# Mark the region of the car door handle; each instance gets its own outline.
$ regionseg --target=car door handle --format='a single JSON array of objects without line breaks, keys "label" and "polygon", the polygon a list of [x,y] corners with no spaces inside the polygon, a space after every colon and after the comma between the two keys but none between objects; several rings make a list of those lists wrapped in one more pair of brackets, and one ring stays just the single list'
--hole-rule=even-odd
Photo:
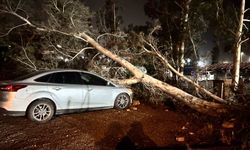
[{"label": "car door handle", "polygon": [[57,90],[61,90],[61,87],[54,87],[53,89],[59,91]]}]

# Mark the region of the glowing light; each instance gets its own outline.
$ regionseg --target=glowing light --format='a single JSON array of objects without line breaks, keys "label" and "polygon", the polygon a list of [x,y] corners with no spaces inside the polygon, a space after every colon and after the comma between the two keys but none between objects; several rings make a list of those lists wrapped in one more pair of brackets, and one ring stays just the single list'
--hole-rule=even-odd
[{"label": "glowing light", "polygon": [[66,58],[65,57],[64,62],[68,62],[69,60],[70,59]]},{"label": "glowing light", "polygon": [[186,60],[186,64],[190,64],[191,60],[192,59],[188,58]]},{"label": "glowing light", "polygon": [[240,60],[242,63],[243,60],[244,52],[241,52],[241,56]]},{"label": "glowing light", "polygon": [[62,48],[62,46],[58,44],[56,45],[58,48]]},{"label": "glowing light", "polygon": [[63,60],[65,59],[61,56],[57,56],[57,59]]},{"label": "glowing light", "polygon": [[197,62],[197,65],[200,67],[204,67],[206,65],[205,62],[204,62],[200,60],[200,61]]}]

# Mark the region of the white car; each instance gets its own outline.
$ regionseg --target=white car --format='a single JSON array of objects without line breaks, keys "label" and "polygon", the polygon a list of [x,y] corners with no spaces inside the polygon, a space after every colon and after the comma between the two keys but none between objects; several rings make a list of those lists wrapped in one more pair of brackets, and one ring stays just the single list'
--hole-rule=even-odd
[{"label": "white car", "polygon": [[59,114],[75,112],[86,110],[115,108],[120,109],[126,109],[132,102],[132,91],[127,88],[119,86],[99,76],[86,71],[74,70],[52,70],[48,71],[41,71],[32,73],[12,81],[0,82],[0,107],[3,113],[3,114],[15,116],[26,116],[30,119],[37,122],[42,123],[49,121],[55,114]]}]

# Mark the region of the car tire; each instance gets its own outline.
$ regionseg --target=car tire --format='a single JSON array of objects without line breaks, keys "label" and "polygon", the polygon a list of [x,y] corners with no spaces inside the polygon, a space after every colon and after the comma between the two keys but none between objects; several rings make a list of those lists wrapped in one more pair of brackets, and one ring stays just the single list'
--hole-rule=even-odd
[{"label": "car tire", "polygon": [[31,120],[38,123],[45,123],[52,119],[53,115],[54,117],[55,108],[53,104],[50,100],[46,100],[43,99],[39,100],[38,100],[32,103],[29,107],[27,111],[27,117]]},{"label": "car tire", "polygon": [[130,96],[129,95],[125,93],[122,93],[120,94],[116,97],[114,105],[116,109],[121,109],[119,110],[125,109],[129,107],[131,102],[130,101]]}]

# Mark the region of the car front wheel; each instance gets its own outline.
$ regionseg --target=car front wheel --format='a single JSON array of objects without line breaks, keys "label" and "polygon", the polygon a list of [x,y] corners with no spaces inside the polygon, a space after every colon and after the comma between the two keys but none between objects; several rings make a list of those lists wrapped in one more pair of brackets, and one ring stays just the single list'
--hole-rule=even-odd
[{"label": "car front wheel", "polygon": [[122,94],[119,94],[116,98],[114,106],[115,104],[115,108],[120,109],[125,109],[129,107],[130,103],[130,96],[129,95],[125,93],[120,93]]},{"label": "car front wheel", "polygon": [[28,109],[27,114],[28,118],[33,121],[40,123],[44,123],[49,121],[53,117],[55,110],[54,106],[52,102],[48,100],[38,100],[34,102],[33,102]]}]

